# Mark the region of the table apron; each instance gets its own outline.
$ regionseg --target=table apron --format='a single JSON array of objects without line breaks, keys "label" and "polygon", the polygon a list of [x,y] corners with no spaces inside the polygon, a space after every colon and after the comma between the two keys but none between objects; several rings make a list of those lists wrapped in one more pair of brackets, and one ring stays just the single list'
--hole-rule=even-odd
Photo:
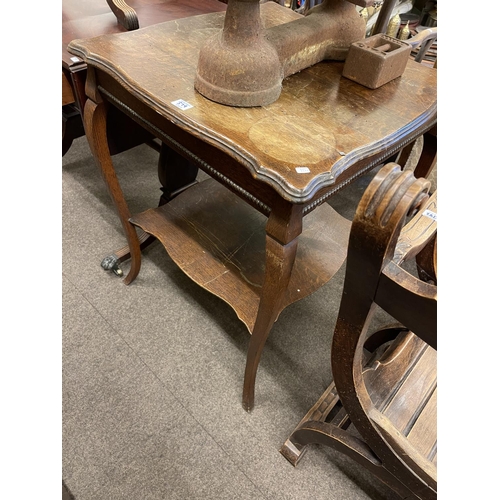
[{"label": "table apron", "polygon": [[331,184],[319,188],[308,200],[301,202],[286,199],[270,185],[252,176],[250,170],[228,153],[191,134],[150,108],[130,93],[108,75],[98,70],[98,80],[106,81],[106,87],[99,83],[97,88],[104,99],[151,133],[160,140],[239,196],[265,216],[269,217],[274,206],[286,204],[301,205],[304,216],[326,201],[353,181],[384,162],[404,147],[434,127],[438,121],[436,115],[419,126],[386,149],[356,161],[352,166],[348,166]]}]

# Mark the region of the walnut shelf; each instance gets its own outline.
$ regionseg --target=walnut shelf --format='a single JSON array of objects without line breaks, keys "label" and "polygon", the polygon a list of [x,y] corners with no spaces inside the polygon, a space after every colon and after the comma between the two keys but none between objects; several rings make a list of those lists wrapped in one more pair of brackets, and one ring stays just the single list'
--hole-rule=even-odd
[{"label": "walnut shelf", "polygon": [[[213,179],[209,179],[190,188],[165,205],[133,216],[129,221],[158,239],[176,264],[194,281],[229,304],[251,332],[256,319],[265,269],[265,229],[267,218]],[[281,310],[292,303],[311,294],[332,278],[345,261],[350,222],[325,203],[303,218],[303,231],[299,238],[298,251],[289,286]]]}]

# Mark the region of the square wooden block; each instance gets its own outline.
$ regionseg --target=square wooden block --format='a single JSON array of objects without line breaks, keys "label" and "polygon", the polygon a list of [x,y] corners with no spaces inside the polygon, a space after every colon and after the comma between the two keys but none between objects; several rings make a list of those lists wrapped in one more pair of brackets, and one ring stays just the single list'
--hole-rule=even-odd
[{"label": "square wooden block", "polygon": [[404,41],[382,34],[378,34],[355,43],[350,46],[343,70],[343,76],[371,89],[375,89],[402,75],[406,67],[411,50],[411,45]]}]

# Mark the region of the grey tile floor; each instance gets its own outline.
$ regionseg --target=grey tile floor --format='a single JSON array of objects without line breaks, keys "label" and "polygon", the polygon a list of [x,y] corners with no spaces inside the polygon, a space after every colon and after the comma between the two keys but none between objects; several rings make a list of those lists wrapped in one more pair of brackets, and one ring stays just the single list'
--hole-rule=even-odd
[{"label": "grey tile floor", "polygon": [[[123,500],[324,499],[334,500],[393,499],[392,493],[363,469],[333,450],[312,445],[296,469],[279,453],[279,447],[330,382],[329,349],[343,280],[343,268],[329,283],[309,297],[286,308],[274,326],[264,352],[257,377],[256,408],[249,415],[241,407],[242,382],[249,334],[228,305],[195,284],[178,269],[158,242],[145,250],[140,275],[129,287],[123,284],[120,278],[100,268],[101,259],[126,244],[117,215],[90,152],[86,139],[81,137],[73,145],[62,161],[62,330],[63,334],[62,381],[62,480],[76,500]],[[114,157],[114,164],[133,213],[157,204],[159,193],[156,171],[157,152],[143,145]],[[332,203],[348,217],[370,179],[364,179],[337,195]]]}]

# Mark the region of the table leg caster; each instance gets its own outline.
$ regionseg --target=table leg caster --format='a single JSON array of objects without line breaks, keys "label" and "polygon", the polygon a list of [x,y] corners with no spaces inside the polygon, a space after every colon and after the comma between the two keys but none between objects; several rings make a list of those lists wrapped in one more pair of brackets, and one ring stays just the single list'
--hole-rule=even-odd
[{"label": "table leg caster", "polygon": [[111,255],[104,258],[101,263],[101,266],[104,270],[111,271],[118,276],[123,276],[123,272],[121,268],[120,267],[120,262],[119,258],[115,255]]}]

